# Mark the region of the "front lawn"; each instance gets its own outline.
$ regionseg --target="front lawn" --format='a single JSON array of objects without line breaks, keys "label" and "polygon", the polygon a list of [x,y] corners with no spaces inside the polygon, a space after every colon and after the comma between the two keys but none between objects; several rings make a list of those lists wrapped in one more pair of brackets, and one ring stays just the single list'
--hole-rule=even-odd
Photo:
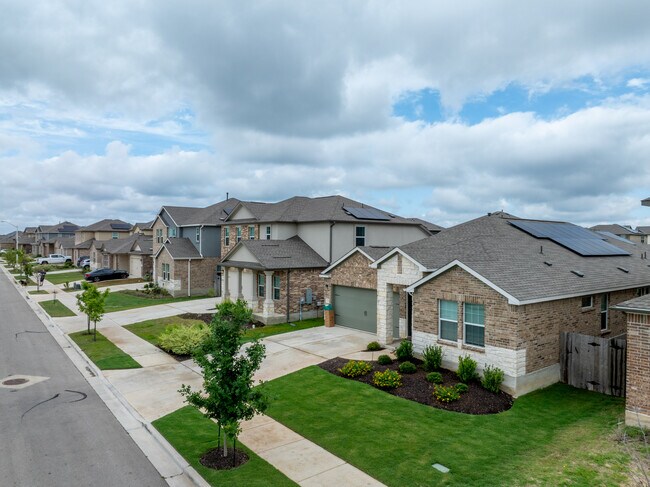
[{"label": "front lawn", "polygon": [[176,298],[170,297],[163,297],[145,296],[137,295],[128,291],[118,291],[116,292],[110,292],[105,301],[105,312],[112,312],[157,305],[200,299],[204,299],[208,296],[202,296],[180,297]]},{"label": "front lawn", "polygon": [[104,281],[100,281],[92,284],[98,288],[107,287],[114,285],[121,285],[137,283],[146,282],[141,278],[125,278],[127,279],[108,280]]},{"label": "front lawn", "polygon": [[[618,421],[622,418],[625,401],[559,384],[528,394],[516,400],[511,410],[493,415],[471,415],[440,410],[393,396],[363,383],[340,378],[313,366],[269,382],[266,389],[272,400],[267,414],[285,425],[389,486],[457,485],[462,486],[543,485],[619,485],[625,483],[628,469],[626,455],[612,437]],[[443,474],[431,467],[436,462],[449,468],[451,473]]]},{"label": "front lawn", "polygon": [[324,325],[324,318],[315,318],[313,319],[308,319],[291,323],[287,323],[272,325],[268,325],[246,330],[243,336],[243,342],[248,342],[257,339],[262,339],[271,336],[320,326]]},{"label": "front lawn", "polygon": [[49,300],[47,301],[42,301],[38,303],[51,317],[65,317],[74,316],[76,314],[58,300]]},{"label": "front lawn", "polygon": [[69,335],[84,352],[97,366],[101,370],[127,369],[138,368],[142,366],[129,355],[125,353],[100,333],[97,331],[96,341],[93,340],[93,333],[89,334],[85,331],[81,331]]},{"label": "front lawn", "polygon": [[83,280],[84,274],[80,271],[72,271],[70,272],[54,274],[46,273],[45,279],[54,285]]},{"label": "front lawn", "polygon": [[[217,446],[218,428],[216,424],[202,415],[198,410],[191,406],[187,406],[159,419],[152,422],[153,425],[170,443],[198,472],[212,486],[245,486],[249,487],[284,486],[295,486],[296,484],[264,460],[239,443],[237,448],[242,448],[249,455],[249,462],[235,469],[229,470],[216,470],[205,467],[199,463],[199,459],[203,454]],[[231,441],[228,448],[232,447]]]}]

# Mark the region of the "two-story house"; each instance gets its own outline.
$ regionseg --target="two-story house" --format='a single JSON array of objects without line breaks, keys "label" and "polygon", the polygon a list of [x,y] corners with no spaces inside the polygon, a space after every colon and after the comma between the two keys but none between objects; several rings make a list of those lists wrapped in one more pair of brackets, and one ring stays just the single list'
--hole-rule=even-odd
[{"label": "two-story house", "polygon": [[73,262],[76,262],[80,257],[88,255],[91,260],[91,267],[95,268],[102,267],[96,252],[93,256],[90,252],[90,248],[94,241],[104,241],[125,238],[131,235],[132,225],[119,219],[103,219],[92,224],[78,228],[74,235]]},{"label": "two-story house", "polygon": [[324,302],[324,283],[318,276],[330,264],[357,246],[381,247],[403,245],[429,236],[441,229],[421,220],[404,218],[344,197],[336,195],[316,198],[295,197],[275,203],[239,202],[223,221],[221,231],[221,245],[223,277],[223,297],[244,298],[252,307],[256,318],[266,324],[316,316],[320,305]]},{"label": "two-story house", "polygon": [[75,232],[79,229],[79,225],[67,221],[53,225],[41,225],[36,228],[35,237],[35,244],[37,254],[45,256],[50,254],[55,253],[55,246],[57,239],[75,237]]}]

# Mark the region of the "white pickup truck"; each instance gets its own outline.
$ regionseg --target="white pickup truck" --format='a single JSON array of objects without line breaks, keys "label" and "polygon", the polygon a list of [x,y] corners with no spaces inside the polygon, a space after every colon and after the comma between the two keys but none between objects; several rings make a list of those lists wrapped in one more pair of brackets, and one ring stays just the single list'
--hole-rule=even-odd
[{"label": "white pickup truck", "polygon": [[40,258],[37,259],[38,264],[60,264],[68,262],[72,262],[72,257],[59,254],[50,254],[49,256]]}]

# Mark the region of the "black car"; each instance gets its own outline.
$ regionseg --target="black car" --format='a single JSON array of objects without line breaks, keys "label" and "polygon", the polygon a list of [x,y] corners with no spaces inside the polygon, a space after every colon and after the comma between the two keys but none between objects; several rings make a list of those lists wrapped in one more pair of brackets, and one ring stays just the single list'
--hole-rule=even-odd
[{"label": "black car", "polygon": [[121,270],[116,270],[108,268],[101,268],[85,274],[85,280],[89,281],[96,282],[103,280],[120,279],[126,279],[129,275],[127,271]]}]

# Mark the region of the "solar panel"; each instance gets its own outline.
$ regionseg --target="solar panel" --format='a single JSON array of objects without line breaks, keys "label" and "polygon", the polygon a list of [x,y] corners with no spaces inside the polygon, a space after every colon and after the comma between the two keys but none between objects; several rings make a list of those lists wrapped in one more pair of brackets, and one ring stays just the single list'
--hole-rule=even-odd
[{"label": "solar panel", "polygon": [[630,253],[603,240],[602,236],[596,233],[582,227],[568,223],[560,222],[549,222],[527,221],[514,220],[508,222],[523,231],[537,238],[544,238],[549,239],[566,248],[582,256],[607,256],[630,255]]},{"label": "solar panel", "polygon": [[77,228],[76,226],[72,225],[64,225],[58,229],[61,232],[75,232]]},{"label": "solar panel", "polygon": [[131,225],[126,223],[111,223],[110,226],[112,229],[117,230],[129,230],[131,227]]},{"label": "solar panel", "polygon": [[347,207],[343,207],[343,210],[358,219],[372,220],[389,221],[390,217],[382,211],[372,208]]}]

